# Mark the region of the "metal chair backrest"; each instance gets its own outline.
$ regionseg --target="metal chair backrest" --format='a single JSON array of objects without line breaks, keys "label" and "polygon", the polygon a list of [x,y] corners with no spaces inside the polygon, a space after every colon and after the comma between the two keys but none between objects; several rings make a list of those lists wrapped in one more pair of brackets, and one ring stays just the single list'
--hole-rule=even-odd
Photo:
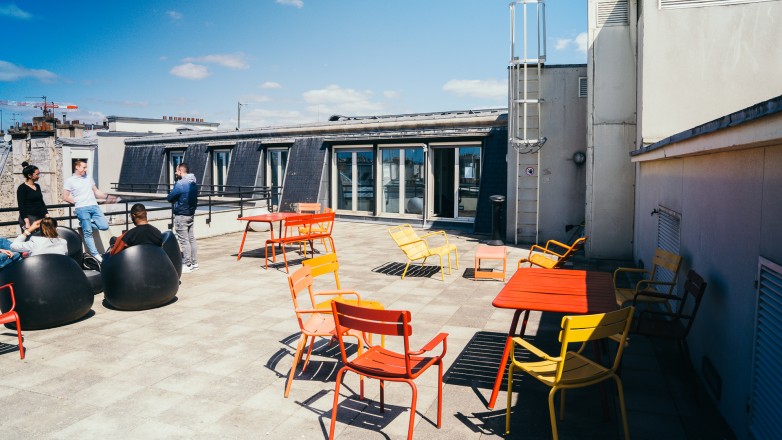
[{"label": "metal chair backrest", "polygon": [[619,342],[616,355],[611,370],[615,372],[619,365],[633,316],[634,307],[627,307],[616,311],[601,314],[570,316],[563,317],[561,325],[562,329],[560,333],[559,338],[562,343],[560,358],[563,360],[558,367],[554,383],[558,383],[562,375],[569,344],[582,342],[592,341],[614,337]]},{"label": "metal chair backrest", "polygon": [[[684,292],[680,304],[675,313],[675,317],[679,319],[685,319],[688,321],[685,327],[684,338],[688,334],[693,323],[707,286],[705,280],[691,268],[688,272],[687,277],[684,283]],[[692,298],[692,309],[687,312],[688,307],[688,298]]]},{"label": "metal chair backrest", "polygon": [[341,289],[338,273],[339,267],[339,262],[335,253],[329,253],[327,254],[308,259],[302,260],[302,265],[310,268],[311,270],[312,277],[316,278],[319,276],[329,273],[333,273],[337,289]]}]

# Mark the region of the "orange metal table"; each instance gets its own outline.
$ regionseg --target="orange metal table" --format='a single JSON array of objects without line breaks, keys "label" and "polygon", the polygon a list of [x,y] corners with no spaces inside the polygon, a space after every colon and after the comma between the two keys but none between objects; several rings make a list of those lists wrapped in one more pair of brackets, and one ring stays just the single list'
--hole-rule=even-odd
[{"label": "orange metal table", "polygon": [[[612,274],[605,272],[557,269],[533,268],[519,268],[495,298],[492,305],[498,308],[516,309],[504,348],[503,355],[488,406],[490,409],[494,408],[507,364],[513,337],[523,335],[530,310],[556,312],[570,314],[588,314],[609,312],[617,309],[614,292]],[[522,312],[524,314],[521,329],[517,329]]]},{"label": "orange metal table", "polygon": [[[238,218],[237,220],[243,221],[247,221],[247,223],[237,257],[237,260],[240,260],[245,242],[247,233],[252,222],[264,222],[270,224],[270,231],[271,239],[274,239],[274,233],[273,226],[274,222],[279,222],[280,226],[283,220],[291,216],[301,215],[293,212],[278,212],[276,213],[272,213]],[[277,260],[273,256],[273,261]]]}]

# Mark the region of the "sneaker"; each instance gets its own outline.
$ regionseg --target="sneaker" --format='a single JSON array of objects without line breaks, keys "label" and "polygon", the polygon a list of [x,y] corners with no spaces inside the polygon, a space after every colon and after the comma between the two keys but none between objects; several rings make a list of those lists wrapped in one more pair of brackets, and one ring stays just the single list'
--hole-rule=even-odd
[{"label": "sneaker", "polygon": [[190,267],[192,266],[184,265],[182,267],[182,273],[189,273],[193,272],[193,269]]},{"label": "sneaker", "polygon": [[104,262],[103,261],[102,256],[99,254],[95,254],[97,255],[93,255],[93,259],[94,258],[100,263]]},{"label": "sneaker", "polygon": [[200,270],[198,269],[200,268],[198,264],[199,263],[194,263],[190,265],[192,266],[191,267],[192,271]]}]

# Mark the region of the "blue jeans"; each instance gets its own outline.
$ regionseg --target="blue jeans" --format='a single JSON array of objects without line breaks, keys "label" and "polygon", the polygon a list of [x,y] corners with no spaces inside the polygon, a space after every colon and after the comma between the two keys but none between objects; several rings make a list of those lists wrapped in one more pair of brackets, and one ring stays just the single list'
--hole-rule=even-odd
[{"label": "blue jeans", "polygon": [[79,219],[85,244],[90,255],[99,255],[93,237],[93,228],[100,230],[106,230],[109,228],[108,223],[101,210],[97,205],[92,205],[90,206],[76,208],[76,215]]},{"label": "blue jeans", "polygon": [[[18,261],[22,259],[21,253],[14,252],[12,257],[8,257],[7,255],[0,253],[0,270],[13,262]],[[5,238],[0,238],[0,249],[10,250],[11,241]]]}]

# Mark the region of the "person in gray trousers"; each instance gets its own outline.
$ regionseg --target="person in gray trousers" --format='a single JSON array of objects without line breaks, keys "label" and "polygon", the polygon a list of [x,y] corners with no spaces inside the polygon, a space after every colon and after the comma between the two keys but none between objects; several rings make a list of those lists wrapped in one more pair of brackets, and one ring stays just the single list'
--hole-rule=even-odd
[{"label": "person in gray trousers", "polygon": [[197,258],[197,245],[194,233],[194,217],[198,200],[198,192],[195,176],[190,173],[187,163],[180,163],[177,167],[175,173],[178,179],[171,192],[167,195],[167,200],[173,204],[172,210],[174,215],[174,231],[183,254],[183,273],[188,273],[199,269]]}]

